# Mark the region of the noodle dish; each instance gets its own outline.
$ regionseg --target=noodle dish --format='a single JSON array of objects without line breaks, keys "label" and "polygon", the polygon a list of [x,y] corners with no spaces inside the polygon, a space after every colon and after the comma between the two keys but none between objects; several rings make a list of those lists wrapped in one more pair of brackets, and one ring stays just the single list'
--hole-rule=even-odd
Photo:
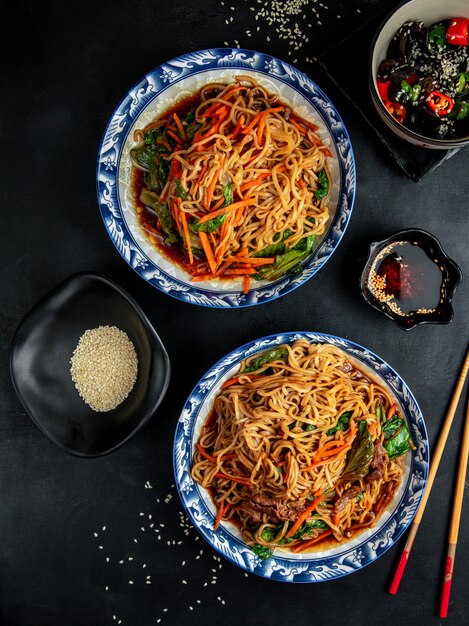
[{"label": "noodle dish", "polygon": [[[348,574],[378,557],[401,535],[414,513],[423,491],[428,462],[428,446],[423,419],[410,391],[390,367],[362,347],[334,337],[310,333],[291,333],[254,342],[227,357],[210,371],[194,391],[181,416],[175,444],[175,469],[181,496],[193,522],[212,545],[236,563],[255,573],[283,580],[314,581]],[[361,555],[357,568],[352,562]],[[321,576],[313,567],[321,565]]]},{"label": "noodle dish", "polygon": [[242,307],[266,302],[290,292],[315,274],[333,253],[345,231],[353,205],[355,189],[354,159],[347,132],[335,108],[321,90],[306,76],[282,61],[252,51],[219,49],[190,53],[157,68],[131,90],[113,115],[103,139],[98,159],[97,186],[99,203],[107,231],[120,253],[135,271],[154,286],[175,297],[192,303],[217,307]]}]

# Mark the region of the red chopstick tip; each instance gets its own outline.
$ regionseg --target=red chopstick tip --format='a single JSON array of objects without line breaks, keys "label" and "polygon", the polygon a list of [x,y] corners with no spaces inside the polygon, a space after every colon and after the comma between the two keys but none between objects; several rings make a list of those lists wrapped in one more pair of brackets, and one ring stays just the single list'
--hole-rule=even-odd
[{"label": "red chopstick tip", "polygon": [[445,577],[443,585],[440,606],[439,614],[440,618],[446,618],[448,614],[448,610],[450,595],[451,585],[452,581],[453,563],[453,558],[450,556],[448,556],[446,562],[445,573]]},{"label": "red chopstick tip", "polygon": [[404,550],[400,558],[399,563],[397,568],[391,585],[389,591],[390,594],[396,594],[406,566],[410,551]]}]

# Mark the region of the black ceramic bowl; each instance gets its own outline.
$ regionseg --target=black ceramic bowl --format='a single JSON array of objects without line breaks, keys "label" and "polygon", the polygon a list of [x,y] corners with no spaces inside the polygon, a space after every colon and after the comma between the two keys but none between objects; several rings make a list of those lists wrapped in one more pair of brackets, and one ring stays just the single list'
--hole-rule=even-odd
[{"label": "black ceramic bowl", "polygon": [[[170,379],[170,363],[166,350],[151,324],[137,303],[122,289],[104,276],[90,273],[82,273],[70,277],[45,296],[26,316],[20,324],[12,341],[10,360],[11,375],[15,389],[23,405],[36,425],[48,438],[65,451],[81,457],[99,456],[114,450],[129,440],[150,418],[164,397]],[[93,411],[79,396],[70,375],[70,359],[81,336],[86,330],[100,326],[116,326],[127,334],[134,345],[138,359],[138,375],[133,389],[127,398],[114,410],[102,413]]]},{"label": "black ceramic bowl", "polygon": [[456,17],[469,17],[469,5],[467,0],[448,0],[444,2],[433,0],[406,0],[392,10],[379,27],[374,38],[370,51],[370,57],[368,74],[370,92],[373,104],[381,118],[390,130],[405,141],[424,148],[445,150],[456,149],[469,145],[469,136],[463,136],[456,139],[438,139],[424,136],[417,133],[403,125],[393,118],[387,110],[378,92],[376,83],[378,68],[382,60],[385,59],[388,46],[395,33],[405,22],[413,20],[423,21],[427,27],[440,21]]},{"label": "black ceramic bowl", "polygon": [[[457,287],[462,278],[462,273],[458,265],[447,256],[438,240],[428,232],[418,229],[407,229],[398,232],[385,240],[371,243],[369,249],[369,256],[361,276],[360,283],[361,294],[370,305],[390,318],[403,330],[409,330],[422,323],[447,324],[453,320],[453,310],[451,304],[452,298]],[[425,254],[421,257],[428,260],[428,264],[434,264],[437,271],[441,272],[441,281],[438,303],[433,310],[427,312],[411,311],[405,315],[399,314],[390,308],[389,304],[378,299],[370,286],[370,274],[377,265],[376,261],[390,248],[397,242],[412,244],[420,249]],[[418,280],[425,281],[425,270],[419,268]]]}]

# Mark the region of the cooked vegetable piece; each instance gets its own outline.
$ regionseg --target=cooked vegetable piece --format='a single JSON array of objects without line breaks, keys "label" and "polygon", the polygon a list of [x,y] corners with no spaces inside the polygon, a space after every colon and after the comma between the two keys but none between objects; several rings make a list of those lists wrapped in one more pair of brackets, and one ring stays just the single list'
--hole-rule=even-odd
[{"label": "cooked vegetable piece", "polygon": [[302,240],[293,248],[282,254],[277,255],[275,261],[272,265],[268,265],[260,267],[254,277],[258,280],[264,279],[269,280],[274,280],[286,274],[298,265],[298,263],[307,258],[312,252],[315,239],[315,235],[310,235]]},{"label": "cooked vegetable piece", "polygon": [[452,45],[465,46],[469,45],[469,19],[460,17],[456,17],[451,19],[450,24],[446,33],[446,39],[448,43]]},{"label": "cooked vegetable piece", "polygon": [[407,452],[411,447],[411,435],[405,420],[397,415],[395,415],[383,425],[382,429],[384,436],[384,446],[390,459],[395,458]]},{"label": "cooked vegetable piece", "polygon": [[426,101],[427,105],[431,111],[440,117],[448,115],[454,107],[454,100],[450,96],[439,91],[433,91],[427,96]]},{"label": "cooked vegetable piece", "polygon": [[177,234],[177,229],[170,211],[166,203],[158,203],[155,207],[162,229],[165,235],[164,242],[169,245],[171,245],[179,242],[179,238]]},{"label": "cooked vegetable piece", "polygon": [[287,229],[282,234],[278,233],[274,237],[274,243],[264,248],[252,256],[256,257],[267,258],[275,256],[284,253],[286,249],[286,244],[283,242],[294,233]]},{"label": "cooked vegetable piece", "polygon": [[215,232],[225,221],[227,217],[227,214],[223,214],[218,216],[207,222],[201,224],[197,221],[192,222],[189,226],[191,230],[195,233],[201,232]]},{"label": "cooked vegetable piece", "polygon": [[281,361],[288,362],[288,350],[285,348],[275,349],[269,350],[265,352],[259,357],[250,365],[245,369],[243,373],[253,372],[259,369],[268,363],[275,361]]},{"label": "cooked vegetable piece", "polygon": [[434,27],[428,34],[428,39],[430,43],[435,45],[441,48],[445,46],[446,40],[446,29],[444,25],[441,24]]},{"label": "cooked vegetable piece", "polygon": [[357,435],[348,454],[347,462],[340,482],[352,482],[364,478],[368,471],[374,452],[374,448],[366,420],[362,420],[359,422]]},{"label": "cooked vegetable piece", "polygon": [[262,560],[265,560],[269,558],[270,558],[273,553],[272,549],[265,546],[259,545],[261,544],[257,544],[251,547],[252,551]]},{"label": "cooked vegetable piece", "polygon": [[315,195],[318,200],[323,199],[329,192],[330,187],[328,178],[326,173],[324,169],[319,172],[317,179],[317,190],[315,191]]},{"label": "cooked vegetable piece", "polygon": [[330,428],[325,434],[329,436],[339,431],[343,431],[347,430],[349,423],[351,417],[354,411],[348,411],[341,414],[335,426]]},{"label": "cooked vegetable piece", "polygon": [[189,197],[189,195],[182,185],[181,181],[177,178],[175,178],[174,181],[176,188],[176,195],[182,199],[186,201]]}]

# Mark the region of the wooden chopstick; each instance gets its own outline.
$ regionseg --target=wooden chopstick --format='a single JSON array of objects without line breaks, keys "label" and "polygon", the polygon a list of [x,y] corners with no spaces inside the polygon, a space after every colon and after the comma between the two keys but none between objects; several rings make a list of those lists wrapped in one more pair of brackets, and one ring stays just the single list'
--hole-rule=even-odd
[{"label": "wooden chopstick", "polygon": [[453,568],[458,537],[459,527],[464,494],[465,481],[469,454],[469,401],[468,401],[460,455],[456,487],[454,497],[451,521],[448,542],[448,547],[445,570],[445,577],[443,583],[439,614],[442,619],[447,617],[453,572]]},{"label": "wooden chopstick", "polygon": [[425,509],[442,456],[457,407],[469,368],[469,349],[461,369],[453,395],[436,447],[430,467],[426,488],[421,502],[414,519],[402,554],[389,590],[390,594],[396,594],[406,566]]}]

